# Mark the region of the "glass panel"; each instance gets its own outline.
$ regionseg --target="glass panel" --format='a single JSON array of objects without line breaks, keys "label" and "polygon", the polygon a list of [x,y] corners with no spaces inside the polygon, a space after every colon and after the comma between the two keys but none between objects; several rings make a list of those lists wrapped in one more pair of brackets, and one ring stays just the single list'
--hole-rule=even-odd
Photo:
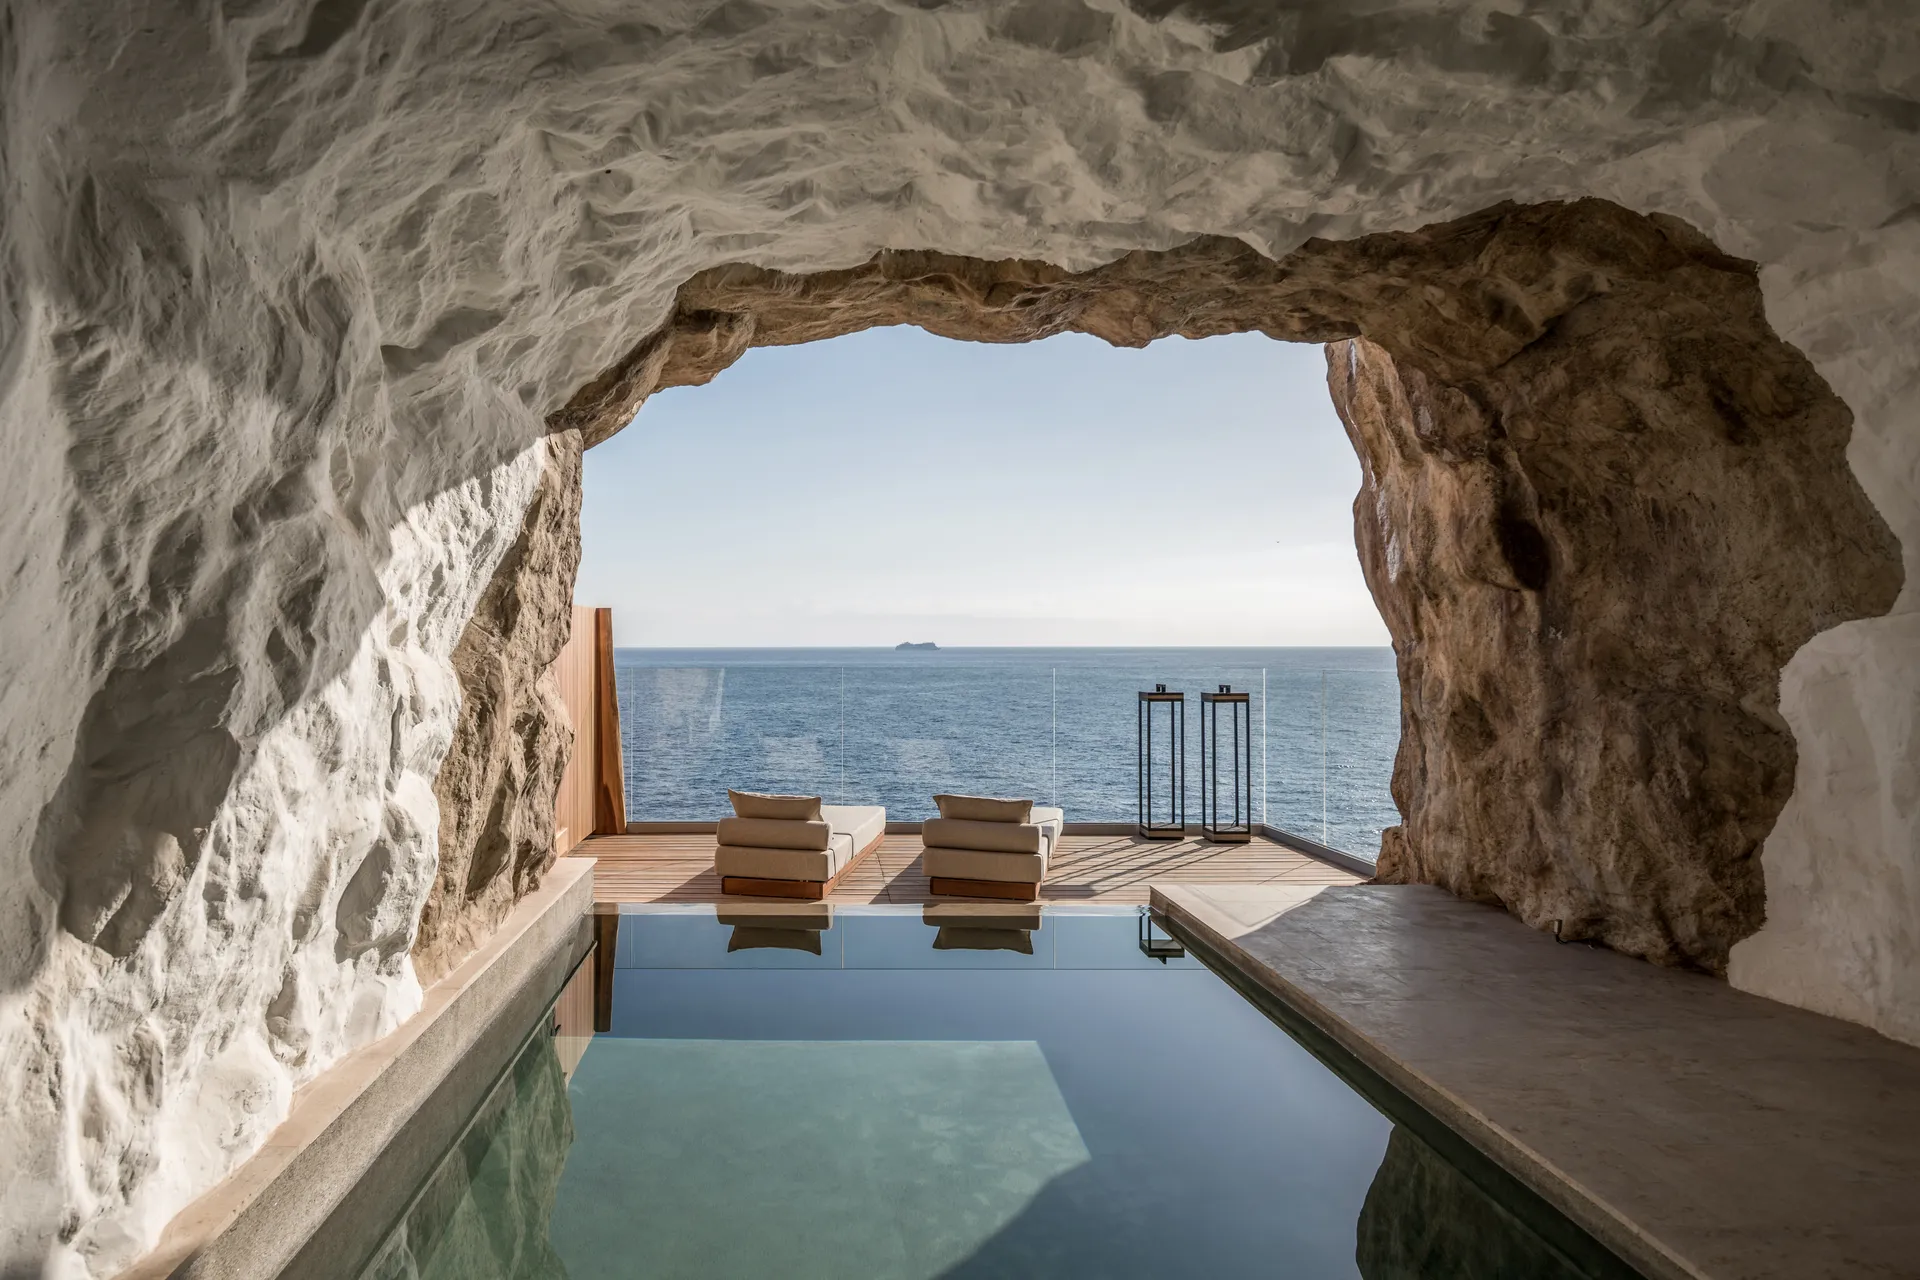
[{"label": "glass panel", "polygon": [[1328,800],[1325,844],[1372,861],[1377,858],[1382,830],[1401,821],[1390,792],[1393,762],[1399,739],[1399,687],[1389,650],[1385,664],[1372,660],[1371,651],[1359,651],[1326,670],[1325,761]]},{"label": "glass panel", "polygon": [[[633,821],[710,821],[727,815],[726,789],[820,794],[830,802],[883,804],[894,822],[933,817],[932,794],[943,791],[1028,797],[1064,808],[1068,822],[1136,822],[1138,692],[1162,683],[1186,695],[1186,819],[1199,823],[1201,693],[1223,684],[1253,694],[1249,717],[1254,776],[1246,791],[1254,819],[1370,859],[1377,854],[1380,830],[1398,820],[1388,788],[1399,729],[1399,699],[1392,652],[1386,649],[1209,649],[716,650],[624,650],[616,654],[629,811]],[[1222,808],[1231,806],[1231,760],[1223,760]],[[1220,746],[1230,748],[1231,734],[1223,722]],[[1154,779],[1164,803],[1167,781]]]},{"label": "glass panel", "polygon": [[[1185,695],[1186,817],[1189,824],[1199,823],[1201,692],[1229,683],[1235,690],[1258,691],[1260,680],[1260,651],[1172,649],[1054,650],[1058,674],[1058,746],[1061,802],[1069,822],[1133,822],[1137,820],[1138,732],[1138,693],[1162,684]],[[1156,775],[1153,779],[1156,816],[1164,816],[1168,788],[1162,735],[1167,716],[1160,710],[1155,729]],[[1223,805],[1231,806],[1231,760],[1224,760],[1228,780],[1220,791]],[[1221,739],[1224,748],[1232,741],[1228,727],[1223,721]],[[1253,790],[1253,816],[1258,819],[1258,787]],[[1258,767],[1257,736],[1253,753]]]},{"label": "glass panel", "polygon": [[1051,671],[1047,663],[1003,657],[993,651],[861,652],[847,667],[848,781],[863,802],[884,804],[890,820],[915,822],[938,816],[931,796],[941,792],[1030,798],[1046,804],[1052,794]]},{"label": "glass panel", "polygon": [[1277,652],[1266,671],[1266,821],[1283,830],[1323,843],[1329,807],[1322,783],[1323,762],[1322,697],[1324,663],[1329,653],[1321,649]]},{"label": "glass panel", "polygon": [[615,668],[620,706],[628,816],[631,821],[709,821],[728,816],[727,789],[790,794],[820,794],[832,803],[842,797],[841,666],[796,661],[778,651],[617,650]]}]

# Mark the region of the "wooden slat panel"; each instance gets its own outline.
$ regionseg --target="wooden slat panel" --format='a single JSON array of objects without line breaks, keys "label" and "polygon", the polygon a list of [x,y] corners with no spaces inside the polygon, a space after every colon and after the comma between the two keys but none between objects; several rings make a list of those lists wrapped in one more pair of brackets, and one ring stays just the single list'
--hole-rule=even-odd
[{"label": "wooden slat panel", "polygon": [[575,735],[574,748],[562,776],[556,802],[556,850],[563,855],[591,833],[594,826],[594,781],[598,751],[596,735],[594,609],[572,606],[571,633],[553,667]]},{"label": "wooden slat panel", "polygon": [[[1042,901],[1144,904],[1151,882],[1355,884],[1359,877],[1266,839],[1225,846],[1199,840],[1147,841],[1127,836],[1068,836],[1064,837],[1041,890]],[[716,839],[711,833],[596,836],[576,851],[599,860],[595,870],[596,896],[603,901],[646,902],[717,902],[725,900],[711,866]],[[917,834],[886,835],[879,849],[848,872],[829,897],[834,902],[922,904],[934,900],[922,863],[922,844]]]},{"label": "wooden slat panel", "polygon": [[623,833],[626,826],[624,787],[623,746],[619,728],[619,716],[615,676],[611,609],[594,609],[594,649],[597,769],[595,782],[594,829],[596,834]]}]

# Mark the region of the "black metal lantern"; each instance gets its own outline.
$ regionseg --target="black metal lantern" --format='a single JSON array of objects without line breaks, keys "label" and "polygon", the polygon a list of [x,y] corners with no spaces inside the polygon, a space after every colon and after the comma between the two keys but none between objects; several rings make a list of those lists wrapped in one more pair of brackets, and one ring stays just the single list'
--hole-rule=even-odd
[{"label": "black metal lantern", "polygon": [[[1252,839],[1251,808],[1252,795],[1250,693],[1233,691],[1230,685],[1221,684],[1217,691],[1201,694],[1200,755],[1201,791],[1200,806],[1201,827],[1206,837],[1218,841],[1244,842]],[[1222,784],[1229,781],[1230,770],[1231,807],[1222,806]],[[1221,718],[1228,720],[1231,740],[1223,746]]]},{"label": "black metal lantern", "polygon": [[[1154,690],[1139,692],[1137,723],[1137,818],[1139,835],[1151,839],[1181,839],[1185,835],[1184,692],[1169,692],[1164,684],[1157,684]],[[1166,776],[1168,793],[1163,801],[1156,794],[1155,782],[1158,776],[1153,749],[1157,721],[1162,720],[1161,709],[1165,709],[1163,734],[1169,745]],[[1164,805],[1165,819],[1158,817]]]}]

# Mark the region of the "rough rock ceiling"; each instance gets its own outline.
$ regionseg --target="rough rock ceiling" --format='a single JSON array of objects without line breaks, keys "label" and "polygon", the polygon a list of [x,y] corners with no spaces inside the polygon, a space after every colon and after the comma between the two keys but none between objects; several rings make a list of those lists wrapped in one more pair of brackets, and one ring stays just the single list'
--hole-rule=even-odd
[{"label": "rough rock ceiling", "polygon": [[859,268],[803,274],[732,265],[700,273],[679,290],[672,316],[549,418],[555,431],[597,442],[631,421],[654,389],[705,383],[755,345],[790,345],[903,322],[958,340],[1016,342],[1073,330],[1125,345],[1255,330],[1283,340],[1333,341],[1329,384],[1363,464],[1354,520],[1363,565],[1400,657],[1403,736],[1393,788],[1406,822],[1386,834],[1382,878],[1431,883],[1508,907],[1534,925],[1650,958],[1725,972],[1731,947],[1760,929],[1767,909],[1759,851],[1792,788],[1796,756],[1774,702],[1782,666],[1816,632],[1886,611],[1902,588],[1899,548],[1844,464],[1852,417],[1804,359],[1769,331],[1751,265],[1724,255],[1685,223],[1590,201],[1496,209],[1412,232],[1308,243],[1276,262],[1231,239],[1203,238],[1168,252],[1137,251],[1079,274],[1029,260],[992,262],[921,252],[886,252]]},{"label": "rough rock ceiling", "polygon": [[999,2],[241,0],[190,9],[150,0],[6,0],[0,12],[0,558],[0,1151],[21,1152],[0,1199],[0,1267],[106,1274],[139,1250],[171,1212],[264,1137],[296,1084],[408,1014],[420,997],[406,949],[435,876],[436,777],[458,718],[454,650],[542,483],[545,418],[667,320],[682,282],[730,262],[795,273],[856,267],[886,248],[1090,269],[1127,253],[1221,235],[1279,260],[1308,241],[1414,229],[1495,205],[1593,195],[1688,220],[1727,252],[1757,261],[1770,320],[1854,411],[1853,473],[1904,548],[1907,586],[1890,614],[1822,632],[1785,668],[1778,706],[1798,748],[1794,788],[1763,852],[1769,924],[1731,952],[1734,982],[1920,1040],[1920,941],[1915,940],[1920,725],[1920,374],[1920,33],[1905,2],[1599,0],[1576,6],[1410,0],[1186,7],[1052,0]]}]

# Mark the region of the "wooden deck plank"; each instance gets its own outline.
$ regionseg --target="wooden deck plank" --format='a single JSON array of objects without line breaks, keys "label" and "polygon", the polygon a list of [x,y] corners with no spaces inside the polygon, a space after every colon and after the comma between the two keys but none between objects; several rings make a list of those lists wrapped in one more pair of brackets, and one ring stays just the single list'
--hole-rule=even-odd
[{"label": "wooden deck plank", "polygon": [[[1237,883],[1355,884],[1359,877],[1262,837],[1243,844],[1215,844],[1200,840],[1148,841],[1126,836],[1065,835],[1040,892],[1043,901],[1136,905],[1147,903],[1151,883]],[[575,846],[570,855],[596,858],[595,895],[600,901],[698,903],[727,901],[712,867],[715,836],[701,833],[595,836]],[[913,905],[934,901],[921,859],[923,847],[917,834],[891,834],[838,884],[828,900],[849,904],[887,903]]]}]

